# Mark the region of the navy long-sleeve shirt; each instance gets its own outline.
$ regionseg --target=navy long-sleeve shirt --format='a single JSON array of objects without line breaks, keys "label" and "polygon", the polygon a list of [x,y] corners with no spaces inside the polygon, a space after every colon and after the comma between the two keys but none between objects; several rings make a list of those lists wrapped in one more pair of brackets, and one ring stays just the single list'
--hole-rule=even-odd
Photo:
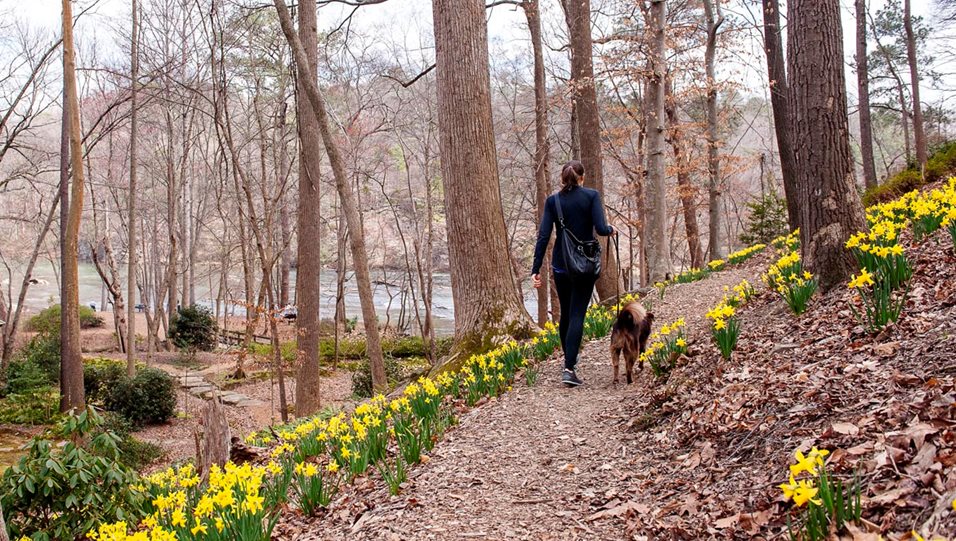
[{"label": "navy long-sleeve shirt", "polygon": [[[555,198],[560,197],[565,226],[582,242],[594,239],[594,231],[603,237],[612,234],[613,229],[607,224],[604,209],[599,192],[595,190],[578,186],[565,193],[559,193],[549,196],[546,202],[536,242],[532,274],[539,273],[552,231],[557,224],[556,245],[560,245],[564,232],[559,223]],[[552,267],[558,272],[564,272],[565,266],[561,250],[555,249],[552,256]]]}]

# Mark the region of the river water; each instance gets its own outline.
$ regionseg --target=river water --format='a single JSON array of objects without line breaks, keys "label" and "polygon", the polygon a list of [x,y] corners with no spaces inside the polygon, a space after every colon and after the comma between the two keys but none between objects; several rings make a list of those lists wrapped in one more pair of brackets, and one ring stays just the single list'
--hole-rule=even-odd
[{"label": "river water", "polygon": [[[379,271],[373,273],[373,292],[378,317],[383,324],[387,315],[392,325],[396,324],[401,310],[401,285],[403,273],[392,271],[386,275]],[[59,301],[57,274],[50,262],[38,262],[32,275],[39,282],[31,286],[24,304],[30,312],[38,311]],[[448,336],[454,332],[454,308],[449,274],[435,274],[433,292],[433,315],[436,333]],[[81,263],[79,267],[80,295],[80,303],[106,312],[111,310],[106,293],[96,269],[92,264]],[[321,299],[320,313],[322,318],[331,318],[334,312],[336,289],[336,279],[334,269],[324,269],[320,277]],[[215,311],[215,299],[218,295],[218,276],[198,278],[195,288],[197,302]],[[361,307],[354,281],[354,276],[349,273],[346,285],[345,303],[347,318],[357,317],[361,322]],[[524,303],[531,314],[536,313],[536,298],[534,290],[529,287]],[[233,295],[241,295],[242,275],[237,273],[229,277]],[[241,316],[245,312],[241,305],[231,304],[219,310],[228,309],[229,313]],[[291,270],[290,280],[290,297],[295,299],[295,270]],[[14,272],[14,296],[21,278]],[[410,331],[414,332],[414,313]],[[3,288],[8,284],[4,277]],[[409,301],[406,310],[412,309]]]}]

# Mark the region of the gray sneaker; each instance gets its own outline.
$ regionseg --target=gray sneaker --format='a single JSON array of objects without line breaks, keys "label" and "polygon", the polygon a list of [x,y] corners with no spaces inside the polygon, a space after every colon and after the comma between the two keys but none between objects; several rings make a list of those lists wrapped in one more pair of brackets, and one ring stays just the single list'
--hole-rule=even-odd
[{"label": "gray sneaker", "polygon": [[574,370],[564,369],[562,377],[562,383],[569,387],[575,387],[580,385],[583,383],[577,376]]}]

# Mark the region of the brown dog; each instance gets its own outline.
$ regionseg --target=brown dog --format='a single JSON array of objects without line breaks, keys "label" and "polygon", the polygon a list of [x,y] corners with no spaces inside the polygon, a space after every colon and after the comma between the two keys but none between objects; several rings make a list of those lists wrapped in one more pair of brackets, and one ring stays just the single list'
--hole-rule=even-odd
[{"label": "brown dog", "polygon": [[[627,304],[621,309],[613,326],[610,343],[613,371],[613,384],[619,383],[619,357],[623,353],[626,363],[625,375],[627,384],[632,383],[632,370],[635,362],[645,350],[646,344],[650,333],[654,315],[647,312],[640,303],[633,301]],[[644,369],[642,360],[638,370]]]}]

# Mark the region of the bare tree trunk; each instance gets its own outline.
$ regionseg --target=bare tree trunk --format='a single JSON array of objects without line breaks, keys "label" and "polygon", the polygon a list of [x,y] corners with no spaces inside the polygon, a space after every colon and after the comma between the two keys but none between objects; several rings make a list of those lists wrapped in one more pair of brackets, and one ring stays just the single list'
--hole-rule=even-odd
[{"label": "bare tree trunk", "polygon": [[507,232],[502,211],[495,143],[492,123],[487,32],[484,1],[479,0],[434,0],[433,9],[435,30],[439,125],[442,178],[444,184],[448,244],[455,312],[456,336],[456,354],[491,348],[494,338],[506,335],[527,335],[533,325],[516,291],[507,244]]},{"label": "bare tree trunk", "polygon": [[[571,80],[580,148],[580,158],[586,170],[586,183],[604,196],[603,159],[600,115],[594,78],[590,0],[562,0],[566,21],[568,26],[571,57]],[[612,297],[620,288],[620,275],[615,254],[608,249],[603,270],[596,284],[599,297],[605,299]]]},{"label": "bare tree trunk", "polygon": [[[297,314],[296,324],[298,339],[298,364],[295,401],[297,415],[302,416],[317,412],[321,406],[319,361],[320,329],[321,216],[320,211],[321,197],[320,188],[322,151],[318,122],[312,107],[308,103],[304,83],[317,68],[317,50],[318,44],[315,0],[300,0],[298,14],[299,33],[305,52],[302,57],[296,57],[296,113],[299,141],[299,175],[298,184],[296,296]],[[309,69],[303,71],[303,64]]]},{"label": "bare tree trunk", "polygon": [[128,305],[127,310],[128,339],[127,348],[127,375],[132,378],[135,374],[136,338],[136,324],[135,313],[137,282],[136,269],[137,264],[136,227],[137,216],[136,212],[137,178],[138,159],[137,155],[138,137],[138,87],[139,65],[138,45],[139,37],[139,13],[138,0],[131,0],[132,27],[131,32],[131,100],[130,123],[130,160],[128,204],[127,213],[128,217],[127,290]]},{"label": "bare tree trunk", "polygon": [[[534,166],[536,197],[537,221],[541,221],[549,191],[549,170],[548,107],[540,13],[538,0],[529,0],[522,3],[530,31],[534,61],[535,117],[535,143]],[[539,275],[542,283],[537,295],[537,323],[542,328],[549,319],[549,272],[544,272]],[[542,265],[546,270],[550,265],[550,248]]]},{"label": "bare tree trunk", "polygon": [[843,247],[849,236],[865,227],[862,209],[854,178],[849,140],[843,48],[838,0],[790,0],[788,54],[791,82],[789,102],[793,118],[792,128],[801,206],[801,247],[805,265],[819,280],[821,289],[826,291],[843,283],[850,271],[855,268],[852,255]]},{"label": "bare tree trunk", "polygon": [[73,21],[71,0],[62,0],[64,106],[68,110],[69,126],[69,146],[72,170],[72,184],[70,194],[70,203],[65,234],[65,249],[61,255],[63,272],[62,278],[64,295],[61,299],[61,354],[60,387],[61,391],[60,412],[67,412],[85,408],[82,355],[80,345],[78,254],[79,233],[83,209],[84,183],[82,141],[76,73],[73,33]]},{"label": "bare tree trunk", "polygon": [[719,1],[709,0],[704,0],[703,3],[707,28],[707,38],[705,52],[705,65],[707,80],[707,122],[709,217],[709,256],[711,260],[722,259],[725,253],[724,244],[720,236],[721,220],[721,189],[719,165],[719,146],[717,100],[717,86],[715,68],[717,33],[724,20]]},{"label": "bare tree trunk", "polygon": [[[287,196],[283,196],[279,202],[279,211],[281,254],[279,264],[279,304],[282,308],[290,304],[290,280],[292,256],[291,251],[291,241],[292,235],[290,210]],[[286,96],[283,84],[283,91],[280,100],[278,119],[278,131],[280,135],[279,164],[279,186],[283,185],[289,173],[289,155],[288,142],[286,138]]]},{"label": "bare tree trunk", "polygon": [[799,226],[800,215],[795,167],[790,130],[790,113],[788,109],[788,96],[789,92],[780,26],[779,0],[763,0],[764,32],[764,45],[767,58],[768,72],[775,133],[781,168],[790,229],[795,231]]},{"label": "bare tree trunk", "polygon": [[102,239],[101,243],[106,259],[106,269],[97,254],[98,247],[90,245],[93,255],[94,265],[103,283],[113,302],[113,308],[114,326],[117,336],[119,351],[125,353],[127,348],[128,338],[126,316],[126,305],[121,288],[122,284],[119,273],[119,267],[116,262],[108,236]]},{"label": "bare tree trunk", "polygon": [[652,34],[648,63],[652,74],[648,81],[646,94],[648,107],[647,142],[648,181],[646,186],[647,206],[646,220],[648,281],[652,282],[663,280],[671,271],[672,266],[670,250],[666,231],[667,223],[664,142],[664,81],[666,70],[665,38],[666,20],[666,0],[652,0],[647,26]]},{"label": "bare tree trunk", "polygon": [[674,154],[675,167],[677,171],[678,196],[682,206],[686,237],[691,261],[691,268],[701,268],[704,264],[704,255],[700,240],[699,228],[696,213],[696,188],[693,184],[690,177],[691,166],[677,109],[671,90],[672,85],[669,81],[665,86],[665,111],[669,125],[669,135],[665,137],[669,142]]},{"label": "bare tree trunk", "polygon": [[[173,139],[173,128],[171,112],[167,111],[166,115],[168,146],[169,144],[168,154],[166,158],[167,188],[167,219],[169,246],[166,281],[167,291],[167,327],[171,326],[177,314],[178,302],[178,278],[177,263],[178,259],[177,226],[177,205],[178,207],[175,166],[172,154],[174,146]],[[168,342],[167,347],[171,348],[172,344]]]},{"label": "bare tree trunk", "polygon": [[907,45],[907,53],[911,82],[914,136],[918,166],[922,169],[925,165],[928,157],[928,153],[920,98],[919,77],[916,48],[916,40],[912,24],[911,7],[911,0],[904,0],[904,23]]},{"label": "bare tree trunk", "polygon": [[856,44],[856,62],[859,116],[861,156],[866,189],[876,188],[878,183],[874,160],[872,127],[869,94],[869,80],[867,50],[866,0],[855,0]]},{"label": "bare tree trunk", "polygon": [[299,73],[298,80],[302,83],[307,97],[318,122],[318,127],[331,165],[350,233],[350,243],[366,333],[367,349],[371,368],[373,388],[377,391],[384,392],[388,384],[385,373],[379,330],[372,292],[368,258],[360,216],[337,144],[332,137],[331,128],[327,115],[325,103],[313,76],[314,71],[307,60],[307,53],[294,28],[287,8],[283,0],[274,0],[284,34],[292,49]]}]

